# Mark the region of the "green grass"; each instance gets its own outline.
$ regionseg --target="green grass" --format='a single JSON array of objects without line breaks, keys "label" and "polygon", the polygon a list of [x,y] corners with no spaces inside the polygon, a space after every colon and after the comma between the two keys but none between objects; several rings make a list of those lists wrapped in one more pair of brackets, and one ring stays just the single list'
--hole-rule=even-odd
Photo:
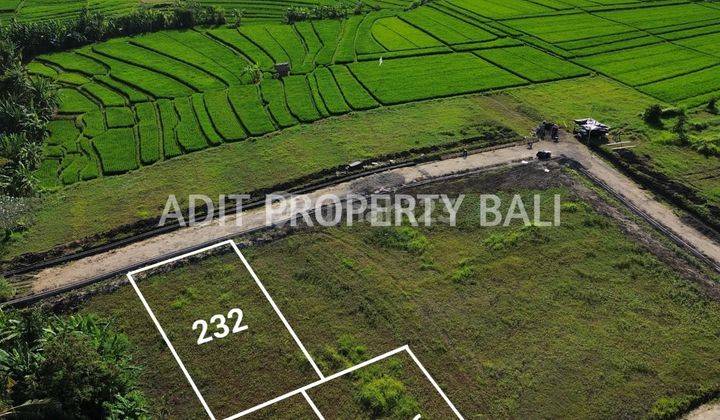
[{"label": "green grass", "polygon": [[105,67],[100,63],[87,57],[71,52],[62,52],[45,55],[42,59],[42,62],[46,62],[58,66],[66,71],[75,71],[89,76],[106,74],[107,71]]},{"label": "green grass", "polygon": [[179,116],[179,122],[176,128],[178,142],[185,153],[204,149],[209,146],[207,142],[195,115],[190,98],[181,98],[174,101],[174,104]]},{"label": "green grass", "polygon": [[126,105],[126,100],[119,94],[101,84],[90,83],[83,86],[82,88],[105,107],[118,107]]},{"label": "green grass", "polygon": [[255,136],[259,136],[275,130],[275,127],[260,100],[257,87],[253,85],[246,85],[232,88],[228,91],[228,97],[236,114],[240,119],[250,135]]},{"label": "green grass", "polygon": [[138,168],[135,137],[132,129],[123,128],[119,129],[111,129],[104,133],[93,139],[93,144],[99,154],[102,166],[103,173],[110,174],[117,174],[126,172]]},{"label": "green grass", "polygon": [[161,158],[160,138],[160,133],[156,108],[152,103],[145,103],[136,105],[136,110],[139,122],[138,128],[140,145],[140,159],[143,164],[151,164],[157,161]]},{"label": "green grass", "polygon": [[59,89],[59,100],[61,101],[61,105],[59,111],[61,113],[75,114],[89,112],[98,109],[97,105],[77,90],[65,88]]},{"label": "green grass", "polygon": [[197,94],[192,96],[191,100],[193,108],[203,134],[211,145],[218,145],[222,143],[222,137],[218,134],[208,113],[203,95]]},{"label": "green grass", "polygon": [[442,46],[442,43],[433,37],[403,21],[396,17],[391,17],[378,20],[373,27],[372,32],[373,36],[382,46],[391,51],[396,50],[419,48],[426,48]]},{"label": "green grass", "polygon": [[669,44],[662,44],[651,47],[642,47],[588,57],[578,60],[581,63],[618,80],[633,86],[650,83],[684,74],[710,66],[720,64],[720,58],[710,56],[688,49]]},{"label": "green grass", "polygon": [[166,100],[161,100],[157,102],[160,115],[160,119],[163,130],[163,154],[165,158],[171,158],[181,155],[182,153],[177,140],[177,136],[175,131],[179,122],[176,110],[172,101]]},{"label": "green grass", "polygon": [[123,107],[115,107],[113,108],[108,108],[105,110],[105,114],[107,121],[108,128],[134,127],[135,123],[135,116],[132,109]]},{"label": "green grass", "polygon": [[291,76],[284,78],[283,82],[285,87],[285,93],[289,110],[302,122],[312,122],[321,118],[313,99],[308,82],[305,76]]},{"label": "green grass", "polygon": [[445,43],[450,44],[465,43],[473,41],[487,41],[496,38],[495,35],[481,28],[431,8],[419,8],[400,16],[400,18],[428,33]]},{"label": "green grass", "polygon": [[240,52],[249,59],[249,62],[259,64],[263,70],[270,70],[273,66],[273,59],[265,52],[247,38],[234,29],[221,28],[223,29],[216,29],[208,30],[207,33],[211,38],[218,40],[223,44],[235,51]]},{"label": "green grass", "polygon": [[[163,55],[168,55],[180,63],[188,64],[194,67],[200,67],[218,78],[226,85],[242,83],[236,71],[232,71],[225,66],[233,64],[241,69],[245,62],[241,58],[236,56],[232,61],[228,62],[219,61],[229,59],[230,54],[224,54],[223,48],[219,54],[217,49],[222,47],[193,31],[180,32],[174,31],[156,33],[135,38],[131,42]],[[193,34],[201,40],[194,39]],[[212,54],[218,54],[217,58]]]},{"label": "green grass", "polygon": [[194,89],[167,75],[155,72],[143,67],[131,64],[102,55],[94,53],[88,49],[81,49],[80,51],[83,56],[91,57],[105,64],[110,68],[109,72],[110,76],[129,86],[150,94],[156,98],[173,98],[179,96],[186,96],[192,94]]},{"label": "green grass", "polygon": [[[468,195],[462,208],[458,228],[441,225],[414,231],[428,242],[421,253],[393,247],[375,240],[375,229],[364,226],[309,230],[242,251],[293,328],[326,375],[407,343],[464,416],[500,418],[641,418],[661,398],[685,393],[716,382],[720,371],[715,350],[719,344],[720,306],[681,274],[652,255],[612,221],[584,205],[562,214],[562,225],[556,228],[480,227],[477,195]],[[295,352],[284,353],[272,364],[242,370],[252,350],[234,351],[229,341],[209,350],[183,344],[189,335],[188,322],[240,303],[244,310],[259,312],[263,307],[245,298],[257,288],[237,289],[247,275],[232,252],[177,269],[141,284],[158,315],[184,352],[186,364],[201,374],[215,404],[225,406],[252,398],[267,387],[278,388],[283,382],[275,378],[251,387],[243,386],[249,375],[283,372],[282,378],[293,383],[303,368],[288,364]],[[166,348],[162,345],[134,291],[127,285],[114,292],[93,298],[82,310],[113,317],[135,344],[136,360],[152,369],[143,379],[146,392],[158,402],[161,395],[172,395],[171,416],[194,416],[198,407]],[[344,419],[369,415],[367,409],[353,405],[372,389],[362,385],[364,374],[358,372],[350,384],[339,381],[325,398],[318,391],[319,403]],[[391,365],[375,366],[391,378],[413,373],[412,364],[402,362],[404,370]],[[262,338],[271,324],[258,314],[256,324],[249,315],[247,321]],[[174,310],[170,302],[190,287],[198,293]],[[442,399],[422,401],[423,411],[441,410]],[[282,349],[283,337],[278,334],[257,342],[260,347],[275,343]],[[558,188],[543,193],[560,193],[566,203],[578,201],[569,190]],[[503,247],[490,246],[490,238],[510,238],[520,236],[524,240],[507,240]],[[243,388],[243,395],[212,393],[217,388]],[[234,345],[250,345],[236,336],[230,339]],[[546,199],[541,207],[548,213],[552,198]],[[520,191],[529,201],[533,191]],[[513,190],[502,193],[507,200]]]},{"label": "green grass", "polygon": [[482,91],[525,84],[524,80],[468,53],[407,58],[387,60],[380,67],[377,62],[365,62],[353,63],[349,67],[365,87],[384,104],[392,104]]},{"label": "green grass", "polygon": [[322,48],[319,50],[315,60],[318,65],[328,65],[332,63],[341,29],[341,22],[336,20],[332,20],[328,21],[319,21],[311,22],[320,39],[323,44]]},{"label": "green grass", "polygon": [[105,122],[105,117],[103,113],[98,110],[88,112],[82,115],[80,119],[83,124],[83,134],[88,137],[94,137],[99,135],[106,131]]},{"label": "green grass", "polygon": [[222,91],[208,93],[204,95],[205,105],[214,127],[216,127],[220,135],[227,141],[234,141],[243,139],[248,136],[243,129],[228,100],[227,92]]},{"label": "green grass", "polygon": [[271,58],[273,63],[291,62],[289,54],[276,39],[271,35],[266,27],[261,25],[256,26],[252,26],[242,27],[238,29],[240,33],[255,44]]},{"label": "green grass", "polygon": [[337,63],[349,63],[354,61],[355,57],[355,42],[357,30],[363,19],[363,16],[353,16],[348,19],[343,21],[343,24],[340,31],[340,36],[335,53],[334,60]]},{"label": "green grass", "polygon": [[314,77],[316,78],[323,101],[331,114],[341,114],[349,112],[350,110],[330,70],[326,68],[320,68],[315,73]]},{"label": "green grass", "polygon": [[130,44],[121,38],[93,46],[93,51],[102,55],[144,68],[156,73],[168,76],[197,91],[204,91],[222,89],[224,86],[220,80],[206,72],[201,71],[197,68],[153,51]]},{"label": "green grass", "polygon": [[332,66],[331,70],[340,88],[345,99],[352,109],[357,110],[365,110],[374,108],[380,105],[355,78],[345,66]]},{"label": "green grass", "polygon": [[476,54],[482,58],[507,70],[515,73],[533,82],[543,82],[589,74],[588,71],[578,66],[556,57],[550,55],[534,48],[523,46],[519,47],[489,49],[476,51]]},{"label": "green grass", "polygon": [[291,115],[287,107],[285,96],[285,92],[283,84],[279,79],[267,79],[262,82],[260,87],[261,89],[263,100],[268,104],[268,108],[274,119],[281,128],[289,127],[298,123],[297,119]]}]

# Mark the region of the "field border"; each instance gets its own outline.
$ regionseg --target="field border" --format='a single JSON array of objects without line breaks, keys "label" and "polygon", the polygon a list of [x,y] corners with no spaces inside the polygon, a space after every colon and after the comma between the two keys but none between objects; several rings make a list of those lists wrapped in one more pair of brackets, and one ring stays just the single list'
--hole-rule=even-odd
[{"label": "field border", "polygon": [[233,249],[285,326],[313,368],[321,379],[249,408],[223,419],[226,420],[234,420],[299,394],[303,396],[313,411],[320,419],[325,420],[315,404],[308,395],[307,391],[321,385],[387,358],[403,352],[407,353],[433,387],[443,399],[458,419],[464,420],[464,418],[407,344],[346,369],[328,376],[323,374],[278,307],[258,277],[241,252],[234,240],[229,239],[189,252],[133,270],[126,274],[129,281],[154,324],[179,366],[209,417],[213,420],[216,418],[175,349],[138,286],[133,276],[177,261],[228,245]]},{"label": "field border", "polygon": [[[266,402],[229,417],[223,420],[234,420],[299,394],[307,397],[307,391],[316,387],[380,361],[403,352],[407,353],[433,387],[439,394],[450,408],[458,419],[464,420],[464,418],[417,357],[407,344],[402,346],[348,368],[292,391],[267,401]],[[311,404],[317,415],[319,410]]]},{"label": "field border", "polygon": [[[209,417],[213,420],[217,420],[191,376],[159,322],[139,288],[133,276],[158,267],[168,264],[199,254],[228,245],[233,249],[240,259],[247,270],[277,314],[321,380],[325,379],[325,377],[280,310],[259,279],[256,274],[242,254],[233,240],[225,240],[206,247],[161,261],[127,273],[127,277],[132,286],[149,315],[189,383]],[[226,420],[234,418],[241,417],[237,415],[226,418]]]}]

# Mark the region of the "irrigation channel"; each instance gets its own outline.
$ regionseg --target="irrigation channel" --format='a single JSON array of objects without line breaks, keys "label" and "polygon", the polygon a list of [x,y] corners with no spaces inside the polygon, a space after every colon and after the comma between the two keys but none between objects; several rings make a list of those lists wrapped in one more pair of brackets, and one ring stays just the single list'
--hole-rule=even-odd
[{"label": "irrigation channel", "polygon": [[[630,211],[643,219],[678,245],[720,273],[720,245],[678,216],[671,207],[659,201],[651,194],[567,134],[563,134],[560,143],[538,142],[532,151],[525,145],[513,145],[469,154],[466,158],[453,156],[440,160],[414,164],[410,162],[357,174],[311,186],[294,192],[306,194],[313,204],[324,194],[346,195],[379,190],[391,190],[401,187],[484,170],[505,165],[521,164],[533,160],[535,152],[541,149],[551,151],[553,156],[562,158],[596,185],[624,204]],[[111,244],[101,251],[65,257],[65,261],[56,265],[35,267],[32,273],[32,293],[7,302],[3,306],[26,306],[57,295],[122,275],[131,270],[205,247],[210,244],[240,235],[269,229],[265,224],[265,207],[260,203],[242,213],[243,223],[238,227],[234,222],[235,215],[229,216],[224,224],[215,219],[207,223],[190,227],[159,230],[135,239],[131,238],[115,244]]]}]

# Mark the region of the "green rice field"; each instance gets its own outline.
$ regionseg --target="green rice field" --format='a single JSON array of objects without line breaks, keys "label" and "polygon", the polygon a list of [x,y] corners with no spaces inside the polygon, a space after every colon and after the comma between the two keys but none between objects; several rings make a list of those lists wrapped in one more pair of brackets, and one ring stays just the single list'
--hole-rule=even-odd
[{"label": "green rice field", "polygon": [[[120,174],[144,166],[227,142],[240,141],[318,119],[388,105],[544,83],[598,73],[647,94],[662,104],[698,107],[720,92],[720,52],[717,47],[720,30],[720,10],[703,3],[627,3],[579,1],[543,1],[484,2],[481,8],[473,1],[441,0],[408,10],[401,2],[383,3],[381,10],[343,20],[309,21],[291,25],[269,22],[227,27],[162,32],[113,40],[72,51],[39,56],[30,66],[33,73],[53,78],[63,85],[60,118],[73,122],[63,124],[63,138],[53,136],[48,146],[47,161],[39,175],[44,186],[52,188],[92,178]],[[251,63],[257,63],[265,74],[258,87],[249,87],[250,79],[244,69]],[[273,79],[274,63],[289,62],[292,76],[281,80]],[[15,12],[21,16],[37,5],[26,2]],[[51,17],[57,4],[44,4],[44,16]],[[120,134],[126,136],[119,145],[108,143]],[[72,10],[72,3],[63,3],[63,9]],[[110,8],[112,2],[95,2]],[[227,8],[243,4],[222,3]],[[137,7],[131,2],[121,3],[128,7]],[[292,2],[271,3],[286,6]]]}]

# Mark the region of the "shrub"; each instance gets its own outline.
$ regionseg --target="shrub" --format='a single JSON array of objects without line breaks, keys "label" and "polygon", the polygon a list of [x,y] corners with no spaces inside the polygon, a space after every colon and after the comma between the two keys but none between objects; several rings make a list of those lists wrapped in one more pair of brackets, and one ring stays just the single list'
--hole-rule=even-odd
[{"label": "shrub", "polygon": [[129,14],[113,17],[108,17],[98,12],[93,12],[85,9],[76,18],[63,20],[51,20],[35,22],[20,22],[14,19],[0,29],[0,37],[20,47],[23,56],[26,60],[40,54],[71,49],[116,37],[127,36],[167,29],[184,29],[199,25],[221,25],[227,22],[224,9],[213,6],[201,6],[195,3],[182,1],[165,10],[142,8]]},{"label": "shrub", "polygon": [[419,410],[419,406],[416,400],[407,394],[405,385],[401,382],[394,378],[389,376],[384,376],[371,380],[362,385],[359,392],[358,399],[364,407],[370,411],[374,417],[413,418]]},{"label": "shrub", "polygon": [[368,241],[386,248],[396,249],[418,254],[423,252],[428,248],[429,240],[416,228],[404,226],[406,227],[384,227],[373,229],[370,237]]},{"label": "shrub", "polygon": [[678,136],[678,140],[681,145],[687,145],[689,141],[689,137],[688,136],[686,127],[687,119],[686,115],[684,113],[679,115],[675,124],[673,130]]},{"label": "shrub", "polygon": [[645,419],[654,420],[667,420],[679,418],[691,410],[716,398],[720,397],[720,383],[714,385],[701,388],[691,394],[685,394],[672,397],[662,397],[657,400],[647,415]]},{"label": "shrub", "polygon": [[335,19],[342,19],[352,15],[359,15],[364,13],[368,13],[371,9],[360,0],[352,4],[348,3],[340,3],[332,5],[322,5],[309,7],[297,6],[292,6],[287,9],[285,16],[285,22],[289,24],[301,21],[310,20]]},{"label": "shrub", "polygon": [[414,0],[410,5],[405,8],[406,11],[412,10],[417,8],[428,4],[432,2],[434,0]]},{"label": "shrub", "polygon": [[0,406],[17,408],[12,410],[22,418],[146,418],[145,400],[137,389],[138,368],[130,364],[129,343],[124,335],[116,333],[109,323],[90,316],[73,316],[62,318],[35,310],[26,312],[0,313],[0,329],[2,336],[3,347],[0,353],[0,372],[5,383],[10,385],[0,393]]},{"label": "shrub", "polygon": [[654,126],[658,126],[662,124],[662,120],[661,119],[663,111],[662,108],[659,104],[653,104],[648,107],[643,113],[642,118],[646,123]]},{"label": "shrub", "polygon": [[707,111],[713,114],[717,114],[718,112],[717,103],[717,99],[715,98],[711,98],[707,105]]},{"label": "shrub", "polygon": [[10,284],[8,280],[2,276],[0,276],[0,301],[5,301],[9,300],[15,296],[16,291],[12,284]]},{"label": "shrub", "polygon": [[451,280],[455,283],[465,284],[471,281],[475,275],[476,271],[475,267],[471,264],[469,260],[462,260],[459,265],[457,269],[455,269],[451,275]]}]

